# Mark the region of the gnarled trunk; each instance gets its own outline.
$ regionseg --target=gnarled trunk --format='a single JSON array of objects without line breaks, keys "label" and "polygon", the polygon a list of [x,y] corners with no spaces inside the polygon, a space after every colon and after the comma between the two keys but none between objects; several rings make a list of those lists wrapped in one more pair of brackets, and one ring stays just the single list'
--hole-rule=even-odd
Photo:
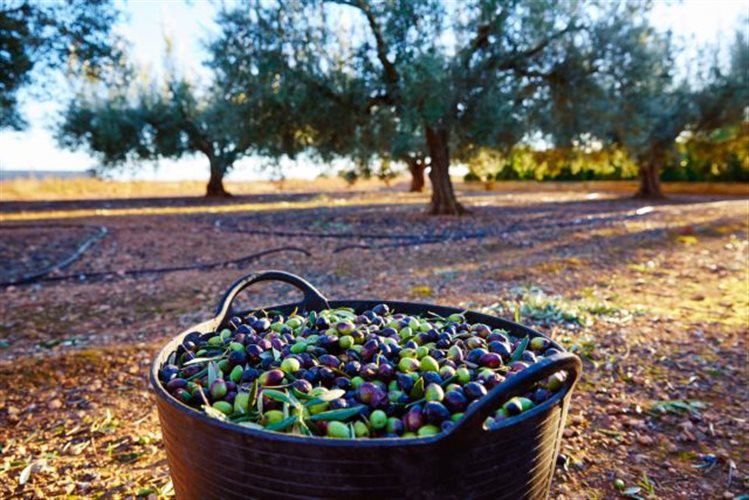
[{"label": "gnarled trunk", "polygon": [[448,142],[449,136],[446,129],[436,129],[426,126],[426,138],[430,159],[430,171],[429,176],[432,187],[432,195],[429,210],[430,214],[460,215],[470,212],[457,201],[449,175],[449,151]]},{"label": "gnarled trunk", "polygon": [[408,166],[409,171],[411,174],[411,182],[409,192],[422,192],[425,185],[425,178],[424,174],[426,166],[425,159],[421,157],[415,157],[407,156],[405,160]]},{"label": "gnarled trunk", "polygon": [[638,189],[634,196],[635,198],[646,199],[661,199],[665,197],[661,188],[660,177],[659,175],[662,162],[662,157],[659,155],[653,155],[641,161],[639,168],[639,174],[640,184]]},{"label": "gnarled trunk", "polygon": [[226,191],[223,185],[223,178],[226,171],[226,167],[222,161],[219,158],[213,157],[209,159],[210,161],[210,176],[208,184],[207,183],[206,197],[231,197],[232,195]]}]

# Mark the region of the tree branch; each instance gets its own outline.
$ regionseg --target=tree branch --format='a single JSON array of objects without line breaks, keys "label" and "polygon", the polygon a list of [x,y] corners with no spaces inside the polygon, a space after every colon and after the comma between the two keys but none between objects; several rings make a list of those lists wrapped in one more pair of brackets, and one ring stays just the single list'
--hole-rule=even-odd
[{"label": "tree branch", "polygon": [[374,16],[368,3],[363,0],[329,0],[335,3],[346,5],[356,8],[364,14],[371,31],[375,39],[376,45],[377,56],[383,68],[383,77],[389,94],[395,94],[395,86],[398,80],[398,74],[395,66],[387,57],[387,47],[379,24]]}]

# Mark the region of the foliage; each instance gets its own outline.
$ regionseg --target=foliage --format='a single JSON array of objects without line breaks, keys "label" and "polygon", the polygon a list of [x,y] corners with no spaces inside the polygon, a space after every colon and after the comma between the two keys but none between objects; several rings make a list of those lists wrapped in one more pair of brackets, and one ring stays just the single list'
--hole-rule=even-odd
[{"label": "foliage", "polygon": [[[222,72],[240,90],[250,90],[248,98],[271,103],[269,122],[281,130],[293,130],[304,145],[325,160],[339,155],[354,158],[364,165],[374,157],[397,160],[414,155],[430,156],[433,191],[431,211],[450,214],[463,211],[453,196],[448,173],[450,157],[471,158],[483,147],[499,149],[512,147],[530,130],[532,121],[543,115],[541,105],[566,76],[565,84],[575,84],[593,70],[593,63],[606,55],[607,39],[598,33],[628,25],[629,16],[641,7],[620,8],[607,2],[585,4],[585,8],[576,2],[524,1],[499,2],[486,0],[457,4],[432,0],[383,2],[307,0],[282,5],[272,2],[248,2],[221,14],[222,34],[212,47]],[[284,143],[286,155],[297,152],[298,142]]]},{"label": "foliage", "polygon": [[95,76],[119,57],[119,50],[114,46],[111,28],[120,15],[110,0],[33,1],[29,0],[0,0],[0,128],[21,129],[26,125],[18,110],[18,91],[33,81],[34,71],[39,75],[54,69],[65,69],[72,75]]},{"label": "foliage", "polygon": [[[552,100],[550,116],[559,116],[558,125],[546,128],[557,142],[620,148],[639,166],[641,180],[640,196],[662,196],[658,180],[658,170],[676,157],[678,140],[686,135],[697,137],[695,144],[701,142],[700,137],[725,134],[727,129],[738,129],[747,119],[746,111],[749,106],[749,40],[737,32],[731,51],[730,65],[727,70],[719,65],[717,56],[712,64],[695,61],[698,75],[693,81],[677,78],[672,60],[674,51],[669,34],[659,34],[644,21],[635,21],[625,30],[613,33],[612,46],[618,48],[608,56],[607,62],[576,95],[579,102],[571,110]],[[585,124],[581,128],[564,123],[571,121]]]},{"label": "foliage", "polygon": [[270,135],[274,132],[253,121],[259,114],[247,106],[258,102],[246,99],[242,93],[230,94],[220,85],[225,83],[221,78],[204,90],[172,72],[163,83],[154,81],[140,83],[127,79],[116,85],[103,84],[104,92],[92,85],[79,94],[69,105],[64,114],[58,133],[59,143],[68,148],[85,147],[100,158],[102,171],[134,161],[153,160],[160,158],[179,158],[187,154],[202,153],[209,161],[211,173],[207,195],[226,195],[222,181],[223,177],[242,156],[261,149],[271,152],[273,144]]}]

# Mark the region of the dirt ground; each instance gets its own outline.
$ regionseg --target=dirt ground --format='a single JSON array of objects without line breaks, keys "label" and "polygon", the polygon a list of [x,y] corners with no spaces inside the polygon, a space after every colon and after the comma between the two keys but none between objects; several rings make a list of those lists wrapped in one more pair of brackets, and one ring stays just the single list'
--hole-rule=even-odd
[{"label": "dirt ground", "polygon": [[[574,192],[460,192],[474,214],[466,217],[430,217],[423,214],[424,195],[370,191],[241,196],[223,204],[207,204],[202,199],[150,202],[100,201],[0,205],[0,356],[0,495],[7,498],[168,496],[173,494],[147,372],[156,350],[171,336],[210,316],[223,290],[240,275],[259,269],[284,269],[307,278],[330,298],[382,298],[429,302],[486,311],[530,324],[581,355],[585,371],[574,395],[551,493],[551,498],[734,498],[749,494],[749,383],[747,368],[749,325],[749,199],[737,197],[679,195],[658,203],[637,202],[617,194]],[[240,309],[295,301],[299,294],[288,287],[262,284],[243,294]],[[30,277],[72,255],[87,241],[91,245],[66,267],[34,280]]]}]

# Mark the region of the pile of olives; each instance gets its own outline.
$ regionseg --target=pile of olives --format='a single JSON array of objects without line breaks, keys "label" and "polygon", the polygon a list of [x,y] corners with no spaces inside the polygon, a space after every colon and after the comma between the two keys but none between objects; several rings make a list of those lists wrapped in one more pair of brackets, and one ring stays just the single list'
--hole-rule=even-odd
[{"label": "pile of olives", "polygon": [[[447,430],[460,420],[467,408],[500,383],[544,357],[560,352],[545,337],[519,338],[481,323],[467,323],[464,314],[412,316],[392,311],[385,303],[357,315],[351,308],[339,308],[286,316],[276,311],[257,311],[230,319],[226,328],[214,333],[189,333],[158,373],[160,381],[174,398],[211,416],[246,427],[311,436],[326,436],[336,438],[379,438],[431,436]],[[486,427],[524,412],[548,399],[565,384],[565,372],[558,372],[543,380],[522,397],[512,397],[485,422]]]}]

